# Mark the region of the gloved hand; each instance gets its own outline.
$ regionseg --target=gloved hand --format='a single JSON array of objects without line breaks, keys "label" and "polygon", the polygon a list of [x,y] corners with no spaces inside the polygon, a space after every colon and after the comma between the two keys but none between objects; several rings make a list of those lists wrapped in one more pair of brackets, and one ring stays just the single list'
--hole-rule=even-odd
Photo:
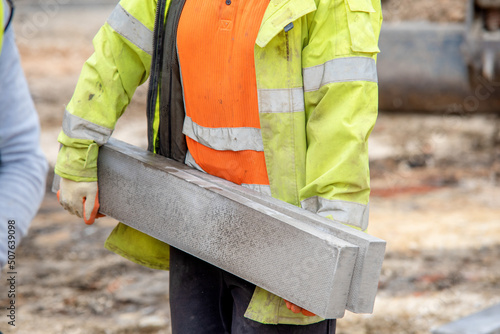
[{"label": "gloved hand", "polygon": [[98,196],[98,187],[97,182],[76,182],[65,178],[61,178],[60,185],[60,189],[57,193],[58,200],[64,209],[77,216],[84,219],[84,222],[89,225],[93,224],[96,218],[102,217],[105,215],[98,214],[99,205]]},{"label": "gloved hand", "polygon": [[285,302],[288,309],[292,311],[294,313],[301,313],[306,316],[315,316],[315,314],[300,307],[284,299]]}]

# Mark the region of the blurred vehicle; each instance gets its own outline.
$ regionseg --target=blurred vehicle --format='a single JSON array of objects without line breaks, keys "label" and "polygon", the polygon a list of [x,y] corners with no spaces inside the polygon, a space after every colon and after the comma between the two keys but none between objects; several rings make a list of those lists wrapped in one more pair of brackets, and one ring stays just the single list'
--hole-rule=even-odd
[{"label": "blurred vehicle", "polygon": [[402,22],[387,22],[383,24],[380,41],[381,53],[378,60],[378,67],[380,90],[380,110],[395,110],[449,113],[500,112],[500,0],[468,0],[466,18],[464,23]]}]

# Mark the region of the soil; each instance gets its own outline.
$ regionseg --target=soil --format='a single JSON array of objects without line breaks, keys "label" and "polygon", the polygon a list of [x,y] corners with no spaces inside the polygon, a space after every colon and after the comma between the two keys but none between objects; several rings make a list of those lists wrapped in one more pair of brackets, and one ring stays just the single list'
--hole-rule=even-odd
[{"label": "soil", "polygon": [[437,1],[433,0],[423,0],[419,1],[405,0],[382,0],[384,20],[388,22],[415,21],[425,21],[446,23],[447,22],[464,22],[467,8],[469,0],[441,0]]},{"label": "soil", "polygon": [[[338,322],[338,334],[427,333],[433,328],[500,302],[500,216],[499,119],[494,115],[453,116],[389,113],[381,112],[370,141],[372,190],[369,233],[388,241],[374,312],[370,315],[348,314]],[[90,227],[62,210],[53,194],[48,191],[41,207],[17,253],[16,327],[8,326],[4,311],[0,311],[0,329],[3,333],[44,334],[88,334],[169,333],[168,272],[148,269],[132,263],[104,249],[103,242],[116,223],[112,218],[102,218]],[[55,162],[58,147],[57,140],[65,104],[69,101],[82,65],[92,52],[91,40],[114,6],[109,2],[84,6],[72,4],[54,5],[51,11],[21,0],[14,22],[23,64],[42,125],[42,146],[52,166]],[[145,101],[147,87],[139,88],[125,116],[119,122],[113,136],[145,148]],[[446,8],[464,1],[421,1],[414,4],[434,4],[434,8]],[[8,302],[4,268],[0,285],[0,305],[6,306]]]}]

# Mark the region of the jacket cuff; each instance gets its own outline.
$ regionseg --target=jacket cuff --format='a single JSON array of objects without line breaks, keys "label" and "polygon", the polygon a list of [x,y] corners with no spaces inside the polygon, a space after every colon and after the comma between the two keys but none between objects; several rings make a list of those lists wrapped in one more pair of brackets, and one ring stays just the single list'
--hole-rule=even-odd
[{"label": "jacket cuff", "polygon": [[74,139],[67,137],[62,131],[58,137],[59,142],[63,144],[59,152],[55,169],[56,174],[64,178],[74,181],[81,182],[83,181],[88,182],[97,181],[97,162],[99,147],[95,142],[88,140]]},{"label": "jacket cuff", "polygon": [[354,202],[339,200],[330,200],[319,196],[315,196],[304,200],[301,203],[302,208],[315,213],[326,218],[339,222],[359,230],[365,231],[368,227],[369,209],[369,204],[364,205],[364,204]]}]

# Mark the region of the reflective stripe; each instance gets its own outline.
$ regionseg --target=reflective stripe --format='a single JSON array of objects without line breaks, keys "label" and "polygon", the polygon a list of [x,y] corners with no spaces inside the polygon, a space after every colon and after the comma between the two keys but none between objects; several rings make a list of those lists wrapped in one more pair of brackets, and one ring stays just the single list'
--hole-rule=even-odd
[{"label": "reflective stripe", "polygon": [[114,130],[96,124],[74,115],[73,115],[66,110],[65,111],[63,119],[62,128],[64,132],[68,137],[76,139],[80,139],[93,140],[100,146],[106,143]]},{"label": "reflective stripe", "polygon": [[348,57],[344,58],[337,58],[320,65],[303,69],[304,92],[319,90],[323,86],[330,83],[356,81],[363,81],[378,82],[375,59],[366,57]]},{"label": "reflective stripe", "polygon": [[193,168],[205,173],[206,173],[196,162],[189,151],[186,152],[185,163],[186,165]]},{"label": "reflective stripe", "polygon": [[298,88],[286,89],[258,89],[259,112],[264,113],[281,113],[300,112],[305,110],[304,103],[304,92],[302,87]]},{"label": "reflective stripe", "polygon": [[369,205],[365,205],[358,203],[339,200],[330,200],[317,196],[315,196],[302,201],[301,204],[302,208],[320,215],[324,217],[331,216],[334,220],[342,223],[360,228],[362,230],[366,230],[368,226],[369,209]]},{"label": "reflective stripe", "polygon": [[240,185],[244,187],[255,191],[268,196],[272,196],[271,193],[271,189],[269,185],[251,184],[242,184]]},{"label": "reflective stripe", "polygon": [[186,116],[184,121],[183,132],[187,136],[201,144],[212,149],[222,151],[226,150],[235,151],[251,150],[256,151],[263,151],[263,144],[260,129],[256,128],[246,127],[222,128],[213,128],[203,127],[193,122],[193,121],[190,117]]},{"label": "reflective stripe", "polygon": [[[269,185],[253,184],[241,184],[241,186],[266,195],[271,196],[271,189]],[[186,156],[185,160],[185,164],[190,167],[194,168],[202,172],[206,173],[196,162],[189,151],[188,150]]]},{"label": "reflective stripe", "polygon": [[118,4],[112,12],[106,22],[118,33],[142,50],[151,55],[153,52],[153,32],[150,30],[141,22],[128,12],[119,4]]}]

